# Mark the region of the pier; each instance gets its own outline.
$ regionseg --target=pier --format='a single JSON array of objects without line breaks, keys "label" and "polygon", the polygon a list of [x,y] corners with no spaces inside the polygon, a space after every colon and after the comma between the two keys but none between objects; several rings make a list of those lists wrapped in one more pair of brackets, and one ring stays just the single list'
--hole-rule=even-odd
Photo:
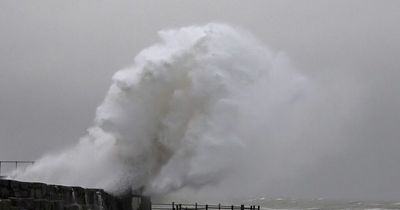
[{"label": "pier", "polygon": [[152,204],[152,210],[260,210],[260,206],[250,205],[247,206],[242,204],[243,205],[224,205],[218,204],[214,205],[206,204],[200,204],[196,203],[192,204],[186,204],[171,202],[173,203],[167,204]]},{"label": "pier", "polygon": [[260,206],[248,205],[233,205],[211,204],[201,204],[195,203],[191,204],[174,202],[170,203],[152,203],[150,198],[136,193],[130,193],[121,197],[115,197],[107,193],[101,189],[87,189],[79,187],[53,185],[49,185],[42,183],[37,183],[21,182],[13,180],[5,180],[7,173],[14,170],[34,164],[34,161],[24,160],[0,160],[0,210],[17,209],[28,209],[71,210],[82,209],[105,210],[260,210]]}]

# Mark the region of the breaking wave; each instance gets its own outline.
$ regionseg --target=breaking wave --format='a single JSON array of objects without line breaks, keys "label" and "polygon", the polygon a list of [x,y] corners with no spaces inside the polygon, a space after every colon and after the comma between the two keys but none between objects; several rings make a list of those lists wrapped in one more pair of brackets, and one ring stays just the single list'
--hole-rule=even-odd
[{"label": "breaking wave", "polygon": [[307,96],[309,82],[301,75],[293,70],[286,56],[280,53],[275,53],[265,47],[250,34],[240,29],[224,24],[211,23],[204,26],[191,26],[178,29],[164,30],[159,32],[160,41],[142,51],[136,56],[132,67],[118,71],[113,77],[113,82],[103,102],[97,109],[94,124],[83,138],[74,146],[58,153],[46,155],[24,171],[15,172],[15,179],[91,187],[99,187],[115,193],[123,192],[130,189],[144,189],[146,193],[154,195],[176,191],[184,187],[197,188],[219,182],[227,177],[233,171],[239,168],[257,141],[268,141],[267,133],[276,133],[277,125],[285,123],[296,105]]}]

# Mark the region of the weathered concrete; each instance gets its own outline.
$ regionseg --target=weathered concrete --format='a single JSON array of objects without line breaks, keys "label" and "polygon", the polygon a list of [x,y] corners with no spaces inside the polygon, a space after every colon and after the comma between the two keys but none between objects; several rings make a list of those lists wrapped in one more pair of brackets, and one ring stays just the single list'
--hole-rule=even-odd
[{"label": "weathered concrete", "polygon": [[[121,198],[113,196],[100,189],[87,189],[79,187],[71,187],[55,185],[49,185],[41,183],[30,183],[11,180],[0,180],[0,210],[132,210],[132,197],[128,196]],[[136,196],[140,198],[138,203],[141,209],[150,202],[147,198],[140,196]]]}]

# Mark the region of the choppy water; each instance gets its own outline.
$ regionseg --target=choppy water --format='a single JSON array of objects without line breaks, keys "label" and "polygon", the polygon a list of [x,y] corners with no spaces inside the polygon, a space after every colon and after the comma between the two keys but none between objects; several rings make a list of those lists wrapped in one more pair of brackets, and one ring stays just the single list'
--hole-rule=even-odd
[{"label": "choppy water", "polygon": [[400,209],[400,201],[390,201],[345,201],[318,199],[308,200],[286,199],[275,199],[260,198],[256,199],[248,200],[247,202],[253,205],[260,205],[261,209],[266,210],[282,209],[299,210],[371,210]]}]

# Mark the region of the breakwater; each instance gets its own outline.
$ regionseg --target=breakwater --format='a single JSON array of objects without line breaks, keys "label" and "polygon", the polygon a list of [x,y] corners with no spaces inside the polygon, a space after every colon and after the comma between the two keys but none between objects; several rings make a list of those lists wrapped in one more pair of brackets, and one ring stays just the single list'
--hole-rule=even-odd
[{"label": "breakwater", "polygon": [[[148,198],[138,195],[126,195],[122,197],[113,196],[101,189],[90,189],[79,187],[74,187],[55,185],[50,185],[42,183],[34,183],[22,182],[11,180],[6,180],[0,179],[0,210],[136,210],[146,210],[151,209],[151,203]],[[137,208],[133,208],[134,205]]]}]

